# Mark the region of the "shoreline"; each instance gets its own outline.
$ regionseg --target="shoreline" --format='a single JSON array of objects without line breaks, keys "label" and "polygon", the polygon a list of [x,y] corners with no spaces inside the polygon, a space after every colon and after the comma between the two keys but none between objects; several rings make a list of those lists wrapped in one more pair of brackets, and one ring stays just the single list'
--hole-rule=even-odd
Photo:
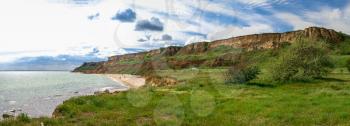
[{"label": "shoreline", "polygon": [[[119,92],[123,92],[127,91],[131,89],[136,89],[141,87],[145,85],[145,80],[143,77],[135,75],[123,74],[99,74],[103,76],[104,76],[117,83],[117,85],[120,85],[126,88],[117,87],[111,86],[113,85],[92,89],[76,90],[57,95],[51,95],[44,98],[37,98],[35,103],[39,102],[41,103],[45,102],[49,106],[45,113],[38,113],[34,111],[36,109],[30,108],[30,109],[25,106],[26,107],[20,106],[16,106],[3,112],[0,112],[1,114],[0,121],[3,120],[2,115],[5,114],[16,116],[20,113],[16,112],[25,113],[34,118],[40,117],[41,116],[50,117],[54,117],[54,112],[57,107],[65,101],[68,100],[73,97],[79,97],[92,95],[96,95],[96,93],[103,93],[107,91],[110,93]],[[13,110],[17,111],[15,112],[9,112]]]}]

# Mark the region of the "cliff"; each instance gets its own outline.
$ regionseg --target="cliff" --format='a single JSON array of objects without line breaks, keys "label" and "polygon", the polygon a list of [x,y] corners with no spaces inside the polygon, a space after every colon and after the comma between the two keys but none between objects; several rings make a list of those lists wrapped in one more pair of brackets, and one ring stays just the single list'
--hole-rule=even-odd
[{"label": "cliff", "polygon": [[177,53],[182,54],[188,54],[201,53],[211,49],[216,48],[220,46],[228,46],[236,48],[243,48],[249,50],[274,48],[285,42],[292,43],[296,39],[301,36],[308,38],[315,39],[322,39],[337,43],[338,42],[342,41],[342,37],[336,31],[329,29],[314,27],[310,27],[303,30],[281,33],[272,33],[256,34],[243,36],[233,37],[228,39],[218,40],[211,42],[200,42],[187,45],[183,47],[170,47],[153,50],[149,51],[150,52],[145,52],[115,56],[109,58],[110,61],[114,61],[134,59],[142,59],[147,55],[151,56],[163,54],[163,55],[170,56],[177,54]]},{"label": "cliff", "polygon": [[342,37],[339,34],[339,33],[333,30],[329,29],[315,27],[311,27],[304,30],[302,30],[283,33],[270,33],[258,34],[250,35],[235,37],[223,40],[219,40],[215,41],[210,44],[209,48],[213,48],[224,45],[226,46],[230,46],[238,48],[244,48],[249,50],[260,49],[273,48],[278,47],[281,43],[286,42],[292,43],[294,40],[302,36],[307,38],[314,39],[323,39],[332,42],[338,42],[342,41]]},{"label": "cliff", "polygon": [[[255,50],[268,49],[280,47],[284,43],[293,43],[297,39],[301,37],[318,40],[325,40],[334,43],[338,43],[343,40],[342,36],[337,32],[333,30],[324,28],[315,27],[311,27],[303,30],[294,31],[282,33],[269,33],[257,34],[242,36],[234,37],[226,39],[213,41],[214,42],[200,42],[191,44],[181,47],[172,46],[149,51],[131,54],[112,56],[106,62],[92,63],[85,63],[80,67],[74,70],[75,72],[94,73],[116,73],[128,71],[131,73],[136,73],[142,66],[142,62],[150,58],[158,58],[158,60],[151,63],[153,67],[162,68],[170,67],[172,68],[177,67],[182,68],[190,66],[197,66],[200,64],[206,63],[206,59],[201,59],[193,61],[183,60],[176,60],[166,57],[171,57],[177,55],[195,55],[207,52],[223,46],[226,47],[243,49],[249,51]],[[223,60],[227,58],[227,56],[224,56],[215,58],[213,63],[208,64],[215,64],[219,65],[224,63],[217,62]]]}]

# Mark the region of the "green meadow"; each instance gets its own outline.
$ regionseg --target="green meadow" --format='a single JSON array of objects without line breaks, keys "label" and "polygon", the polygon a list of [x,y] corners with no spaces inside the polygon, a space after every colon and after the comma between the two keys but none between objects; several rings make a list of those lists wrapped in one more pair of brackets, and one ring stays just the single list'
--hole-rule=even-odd
[{"label": "green meadow", "polygon": [[260,83],[259,79],[243,85],[229,85],[224,83],[221,75],[225,69],[211,69],[195,70],[187,69],[175,71],[171,70],[159,71],[159,75],[171,75],[181,80],[181,83],[175,86],[167,87],[146,87],[139,89],[116,94],[107,94],[74,98],[67,101],[56,109],[59,113],[56,118],[39,118],[26,120],[22,118],[6,120],[0,123],[0,125],[7,126],[15,126],[30,125],[37,126],[43,124],[53,126],[57,125],[72,126],[80,125],[93,126],[118,125],[174,125],[282,125],[348,125],[350,121],[350,73],[347,72],[339,73],[337,69],[324,79],[316,80],[306,83],[303,82],[278,85],[272,85],[264,83]]}]

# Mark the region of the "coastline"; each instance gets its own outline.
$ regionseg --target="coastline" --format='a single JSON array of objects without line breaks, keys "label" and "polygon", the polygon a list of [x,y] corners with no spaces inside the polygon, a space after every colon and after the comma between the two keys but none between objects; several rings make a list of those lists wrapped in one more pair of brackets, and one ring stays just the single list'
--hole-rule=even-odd
[{"label": "coastline", "polygon": [[[0,86],[5,87],[0,94],[0,122],[4,113],[10,116],[16,116],[22,113],[26,113],[29,116],[33,118],[44,117],[52,117],[54,110],[65,101],[66,101],[74,97],[78,97],[95,95],[95,92],[103,88],[108,87],[112,87],[116,90],[128,90],[127,86],[124,86],[125,83],[115,83],[105,76],[74,73],[70,72],[44,71],[29,71],[31,72],[23,71],[11,71],[7,72],[1,72],[1,76],[10,76],[10,74],[14,79],[5,83],[0,84]],[[12,85],[12,88],[7,88],[3,85]],[[35,82],[30,80],[35,77]],[[50,78],[48,79],[41,79],[43,78]],[[41,87],[34,85],[39,85],[43,87]]]}]

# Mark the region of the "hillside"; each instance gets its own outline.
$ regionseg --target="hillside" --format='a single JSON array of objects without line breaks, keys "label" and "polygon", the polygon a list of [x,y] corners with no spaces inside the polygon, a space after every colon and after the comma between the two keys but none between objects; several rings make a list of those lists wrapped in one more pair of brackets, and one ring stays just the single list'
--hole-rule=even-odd
[{"label": "hillside", "polygon": [[294,31],[282,33],[269,33],[249,35],[229,38],[229,39],[218,40],[211,42],[200,42],[187,45],[183,47],[174,47],[174,46],[143,52],[131,54],[113,56],[108,59],[110,60],[103,62],[97,62],[85,63],[81,66],[75,69],[74,72],[93,73],[118,73],[141,74],[146,70],[152,69],[153,70],[178,69],[194,67],[208,68],[229,66],[233,64],[236,58],[239,58],[239,54],[257,51],[262,51],[270,49],[277,48],[293,43],[294,40],[301,37],[318,40],[325,40],[334,43],[339,43],[344,40],[344,36],[336,31],[330,29],[315,27],[311,27],[303,30]]}]

